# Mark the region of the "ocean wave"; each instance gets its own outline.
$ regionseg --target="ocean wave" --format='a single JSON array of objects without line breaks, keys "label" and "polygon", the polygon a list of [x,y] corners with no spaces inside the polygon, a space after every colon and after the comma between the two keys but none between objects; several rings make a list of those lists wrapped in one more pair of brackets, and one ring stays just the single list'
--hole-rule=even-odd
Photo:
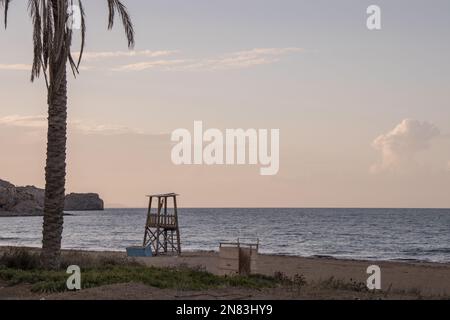
[{"label": "ocean wave", "polygon": [[450,248],[437,248],[429,249],[419,248],[415,248],[413,249],[409,249],[401,251],[406,254],[416,255],[433,254],[450,254]]},{"label": "ocean wave", "polygon": [[[450,262],[450,234],[444,231],[450,224],[450,215],[446,212],[432,209],[411,211],[400,209],[387,211],[383,209],[373,210],[360,209],[356,210],[338,209],[182,209],[179,214],[182,246],[183,250],[218,250],[220,241],[234,241],[240,237],[260,237],[260,249],[262,253],[298,256],[330,256],[341,259],[384,260],[408,259],[414,261]],[[142,239],[145,222],[145,209],[107,209],[101,213],[93,212],[69,217],[65,220],[63,238],[63,248],[80,248],[84,250],[101,249],[124,251],[127,246],[142,243]],[[40,246],[42,241],[42,222],[38,219],[27,219],[26,227],[21,219],[4,220],[0,225],[0,244],[7,245]],[[299,210],[305,213],[299,215]]]}]

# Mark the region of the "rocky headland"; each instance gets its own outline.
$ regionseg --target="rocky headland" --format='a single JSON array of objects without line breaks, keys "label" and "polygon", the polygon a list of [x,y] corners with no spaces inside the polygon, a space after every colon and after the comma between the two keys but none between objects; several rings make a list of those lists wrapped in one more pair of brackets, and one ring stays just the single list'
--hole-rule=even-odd
[{"label": "rocky headland", "polygon": [[[43,215],[45,192],[44,190],[33,186],[16,186],[9,182],[0,179],[0,216],[39,216]],[[65,211],[85,211],[104,210],[104,203],[98,194],[92,193],[85,193],[83,194],[75,193],[66,195],[65,204]]]}]

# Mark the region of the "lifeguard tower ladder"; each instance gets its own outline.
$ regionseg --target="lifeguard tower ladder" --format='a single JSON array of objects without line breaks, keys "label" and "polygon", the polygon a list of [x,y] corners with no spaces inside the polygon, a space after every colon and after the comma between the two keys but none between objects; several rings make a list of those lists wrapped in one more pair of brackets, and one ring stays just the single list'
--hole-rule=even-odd
[{"label": "lifeguard tower ladder", "polygon": [[[177,194],[173,193],[163,194],[149,195],[149,204],[143,245],[146,247],[152,245],[153,256],[164,255],[180,255],[181,251],[180,234],[179,230],[177,206]],[[168,199],[173,199],[173,208],[168,209]],[[156,211],[152,210],[152,203],[154,199],[157,201]]]}]

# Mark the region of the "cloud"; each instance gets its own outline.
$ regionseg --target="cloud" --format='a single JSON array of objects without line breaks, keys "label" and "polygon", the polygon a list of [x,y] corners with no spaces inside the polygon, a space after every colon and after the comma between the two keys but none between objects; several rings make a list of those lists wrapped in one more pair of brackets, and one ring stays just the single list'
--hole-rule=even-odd
[{"label": "cloud", "polygon": [[[291,54],[301,53],[305,51],[304,49],[295,47],[287,47],[283,48],[257,48],[244,51],[240,51],[219,55],[215,57],[191,58],[180,58],[176,59],[164,58],[180,52],[176,50],[160,50],[154,51],[150,50],[132,51],[115,51],[83,52],[83,62],[91,62],[89,66],[81,66],[80,70],[89,70],[98,68],[91,63],[118,58],[147,58],[147,60],[112,67],[108,67],[109,70],[120,72],[137,72],[157,68],[169,71],[210,71],[240,69],[248,68],[276,63],[280,61],[282,57]],[[31,71],[31,66],[26,64],[0,64],[0,70]],[[79,57],[79,52],[74,54],[75,59]]]},{"label": "cloud", "polygon": [[261,65],[273,64],[280,61],[281,57],[290,54],[304,52],[304,49],[300,48],[289,47],[287,48],[258,48],[250,50],[230,53],[211,58],[190,59],[176,60],[166,60],[152,61],[129,64],[112,69],[116,71],[141,71],[156,67],[163,67],[167,70],[178,71],[209,71],[224,70],[248,68]]},{"label": "cloud", "polygon": [[374,140],[373,147],[377,150],[381,152],[382,161],[374,165],[370,168],[372,173],[378,173],[383,171],[400,170],[414,162],[414,156],[419,152],[428,149],[432,140],[440,135],[440,131],[434,124],[427,122],[422,122],[410,119],[405,119],[392,130],[389,132],[381,135]]},{"label": "cloud", "polygon": [[[27,64],[0,64],[0,70],[11,71],[26,71],[31,72],[32,68],[32,66]],[[80,66],[80,70],[86,71],[94,69],[94,67],[90,66]]]},{"label": "cloud", "polygon": [[0,64],[0,70],[13,71],[31,71],[31,65],[25,64]]},{"label": "cloud", "polygon": [[305,51],[300,48],[258,48],[246,51],[241,51],[220,56],[221,57],[210,59],[204,59],[188,65],[184,66],[184,70],[223,70],[247,68],[262,65],[271,64],[280,61],[281,56],[293,53],[299,53]]},{"label": "cloud", "polygon": [[[111,124],[100,124],[90,121],[75,120],[67,122],[70,128],[80,133],[88,135],[105,135],[109,136],[116,135],[132,134],[137,135],[145,135],[149,134],[142,130],[121,125]],[[0,117],[0,125],[11,127],[38,129],[43,129],[47,128],[47,118],[44,116],[29,116],[9,115],[11,116]]]},{"label": "cloud", "polygon": [[[174,54],[179,51],[173,50],[159,50],[155,51],[149,50],[143,50],[139,51],[112,51],[90,52],[83,52],[83,62],[88,62],[108,59],[119,58],[131,58],[136,57],[155,58],[169,56]],[[31,64],[0,64],[0,70],[13,71],[31,71]],[[94,66],[81,66],[79,70],[89,70],[94,69]],[[75,61],[79,56],[79,51],[73,54]]]},{"label": "cloud", "polygon": [[185,63],[185,60],[159,60],[155,61],[152,61],[130,64],[110,69],[113,71],[143,71],[148,69],[152,69],[156,67],[164,67],[168,68]]},{"label": "cloud", "polygon": [[108,136],[115,135],[133,134],[137,135],[144,135],[145,133],[144,131],[126,126],[113,124],[97,124],[92,122],[88,122],[77,120],[69,122],[69,125],[78,131],[84,134],[89,135],[106,135]]},{"label": "cloud", "polygon": [[12,115],[8,115],[10,116],[0,117],[0,125],[16,127],[37,128],[45,128],[47,125],[47,120],[45,116],[26,116]]},{"label": "cloud", "polygon": [[[118,58],[122,58],[141,57],[154,58],[158,57],[167,56],[177,53],[179,51],[173,50],[160,50],[156,51],[146,50],[140,51],[115,51],[93,52],[83,52],[83,61],[89,61],[105,59]],[[79,52],[74,54],[74,56],[79,57]]]}]

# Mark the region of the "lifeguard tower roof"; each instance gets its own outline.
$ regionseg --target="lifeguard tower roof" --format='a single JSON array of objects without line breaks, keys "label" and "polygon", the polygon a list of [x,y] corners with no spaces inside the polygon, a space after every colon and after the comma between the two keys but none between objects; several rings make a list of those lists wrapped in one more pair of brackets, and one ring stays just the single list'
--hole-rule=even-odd
[{"label": "lifeguard tower roof", "polygon": [[173,193],[168,193],[164,194],[159,194],[147,195],[147,197],[168,197],[179,196],[179,194]]}]

